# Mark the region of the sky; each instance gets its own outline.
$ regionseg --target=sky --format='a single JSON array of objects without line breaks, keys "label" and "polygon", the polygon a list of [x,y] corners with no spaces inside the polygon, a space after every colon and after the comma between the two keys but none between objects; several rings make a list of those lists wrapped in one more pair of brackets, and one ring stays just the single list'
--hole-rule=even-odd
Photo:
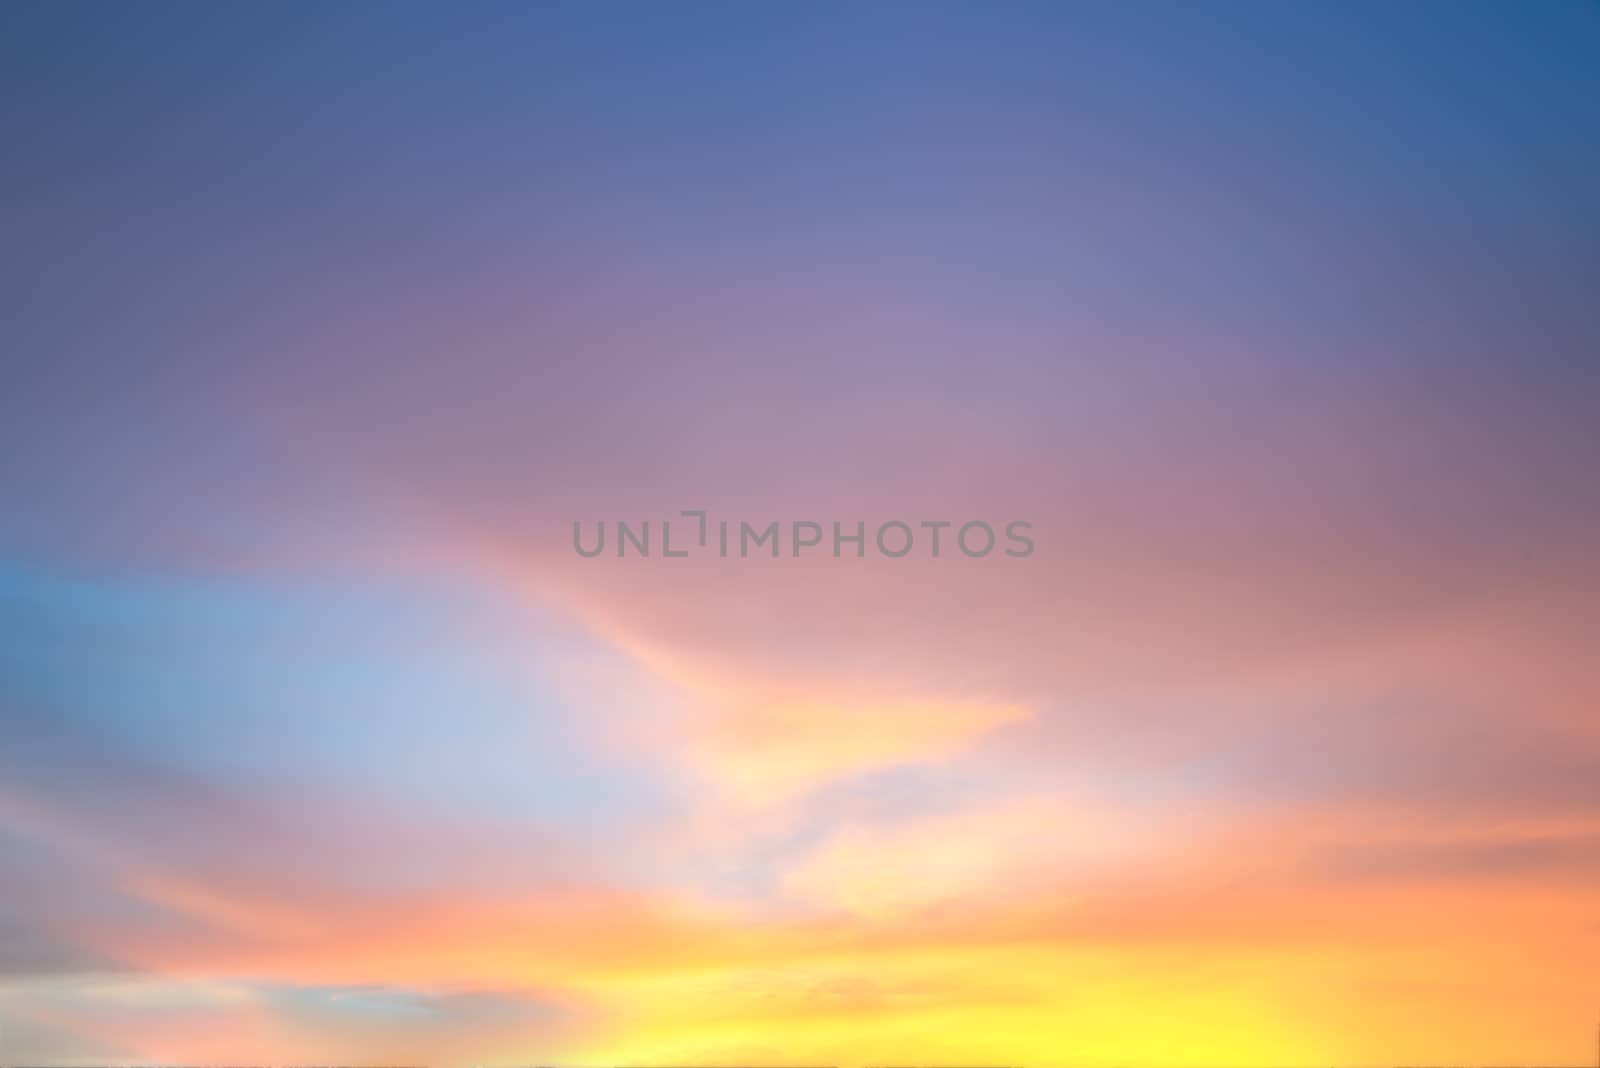
[{"label": "sky", "polygon": [[[842,1065],[913,1063],[1122,1068],[1592,1063],[1600,977],[1600,8],[1594,4],[886,3],[0,5],[0,1064]],[[615,555],[618,521],[688,537],[686,510],[781,531],[780,554]],[[1030,523],[1031,554],[966,556],[950,540],[966,522]],[[861,523],[866,551],[790,550],[796,522]],[[869,540],[886,521],[910,525],[915,551],[891,558]],[[614,541],[593,559],[573,550],[605,523]],[[922,522],[952,522],[937,558]]]}]

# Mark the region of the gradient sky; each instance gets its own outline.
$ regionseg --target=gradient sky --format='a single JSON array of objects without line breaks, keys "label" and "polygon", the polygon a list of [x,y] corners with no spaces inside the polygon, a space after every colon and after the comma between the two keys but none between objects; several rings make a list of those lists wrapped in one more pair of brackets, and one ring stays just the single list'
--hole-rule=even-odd
[{"label": "gradient sky", "polygon": [[[848,1064],[1011,1063],[1042,1067],[1590,1063],[1600,972],[1600,8],[1594,4],[1024,4],[0,5],[0,1063]],[[1038,551],[1029,558],[579,559],[571,524],[656,519],[693,507],[744,520],[1031,520]]]}]

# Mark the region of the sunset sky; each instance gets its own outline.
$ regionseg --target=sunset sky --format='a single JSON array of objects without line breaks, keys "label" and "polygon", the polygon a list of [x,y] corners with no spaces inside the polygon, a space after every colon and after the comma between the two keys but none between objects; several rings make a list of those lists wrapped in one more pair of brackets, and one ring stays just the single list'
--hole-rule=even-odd
[{"label": "sunset sky", "polygon": [[[1593,1064],[1600,1007],[1600,4],[1573,3],[847,3],[0,5],[0,1064],[804,1065],[1005,1064],[1047,1068]],[[736,522],[1030,521],[1032,556],[843,555],[579,557],[572,524],[658,523],[690,508]]]}]

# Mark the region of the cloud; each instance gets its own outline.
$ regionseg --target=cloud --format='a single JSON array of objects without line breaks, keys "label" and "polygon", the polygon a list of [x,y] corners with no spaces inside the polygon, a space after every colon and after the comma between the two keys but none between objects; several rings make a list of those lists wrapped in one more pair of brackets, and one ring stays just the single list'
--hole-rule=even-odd
[{"label": "cloud", "polygon": [[1570,833],[1540,832],[1535,828],[1520,834],[1494,833],[1464,840],[1409,839],[1352,844],[1328,859],[1328,872],[1335,878],[1431,882],[1459,886],[1467,882],[1502,881],[1592,885],[1600,878],[1600,831]]},{"label": "cloud", "polygon": [[8,918],[0,914],[0,978],[48,976],[119,971],[123,967],[115,961],[43,930],[38,926],[41,918],[37,913],[32,912],[24,919]]},{"label": "cloud", "polygon": [[8,1057],[24,1062],[78,1063],[101,1056],[125,1063],[280,1061],[341,1063],[358,1059],[361,1052],[383,1053],[389,1063],[463,1062],[473,1054],[497,1053],[510,1060],[517,1051],[555,1048],[575,1023],[569,1006],[523,991],[417,989],[391,985],[346,987],[144,977],[139,979],[100,979],[0,987],[0,1039]]}]

